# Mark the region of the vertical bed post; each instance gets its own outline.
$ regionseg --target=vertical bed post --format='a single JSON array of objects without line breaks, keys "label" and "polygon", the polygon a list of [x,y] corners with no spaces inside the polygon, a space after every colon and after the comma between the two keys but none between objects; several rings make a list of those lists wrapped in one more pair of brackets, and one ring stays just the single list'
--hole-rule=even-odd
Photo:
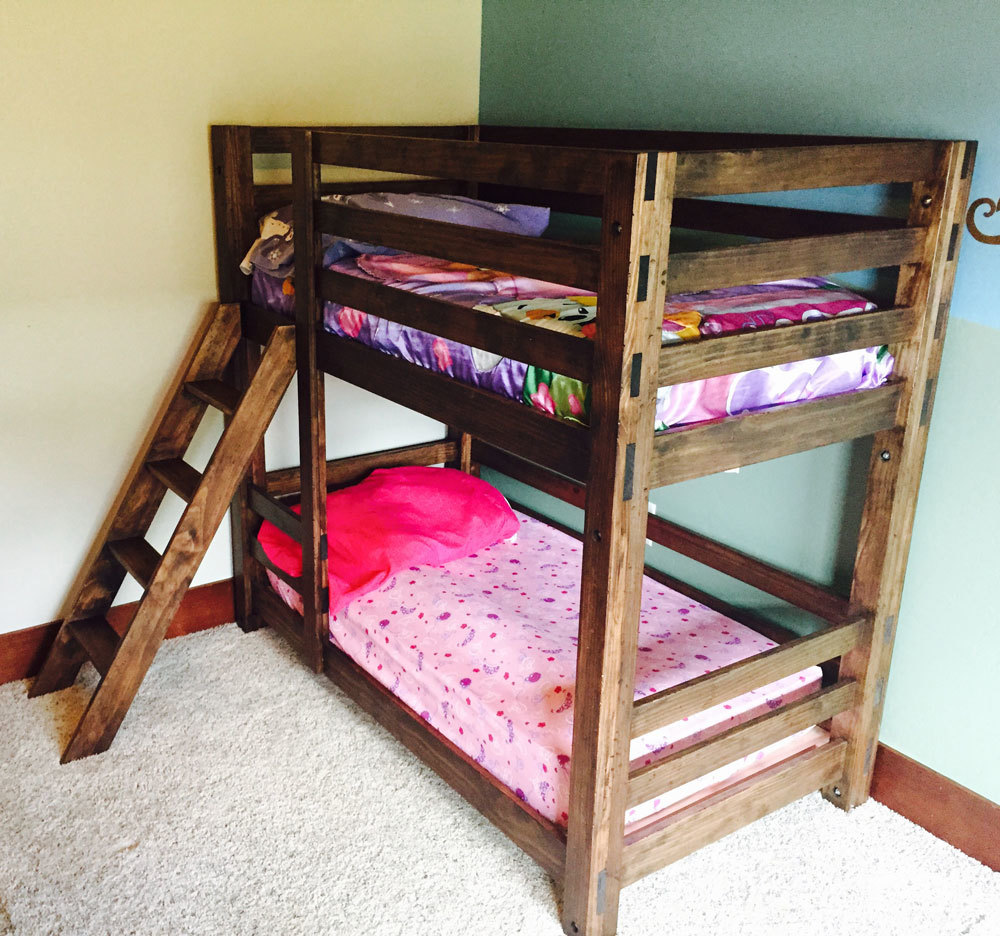
[{"label": "vertical bed post", "polygon": [[316,334],[322,325],[322,309],[315,292],[317,258],[320,254],[314,222],[314,208],[319,186],[319,167],[314,161],[312,131],[302,131],[294,139],[292,157],[294,215],[296,350],[301,486],[301,513],[303,525],[301,593],[304,619],[303,650],[307,662],[315,672],[322,672],[329,603],[326,554],[326,462],[324,376],[316,365]]},{"label": "vertical bed post", "polygon": [[596,335],[591,416],[592,453],[587,483],[583,560],[563,922],[565,933],[609,936],[616,931],[622,864],[624,821],[649,476],[674,174],[676,154],[648,153],[610,158],[603,204],[599,298],[600,318]]},{"label": "vertical bed post", "polygon": [[915,307],[922,321],[911,341],[892,349],[896,357],[895,376],[906,380],[900,402],[898,427],[878,433],[874,438],[866,497],[853,576],[851,601],[872,613],[873,624],[864,643],[841,659],[840,678],[855,678],[863,687],[858,708],[834,717],[832,737],[849,739],[843,778],[823,792],[830,801],[848,810],[868,798],[924,454],[970,182],[975,144],[961,141],[942,144],[936,177],[913,186],[909,224],[929,228],[921,261],[900,269],[895,305]]},{"label": "vertical bed post", "polygon": [[[249,280],[238,267],[247,248],[258,236],[254,194],[251,130],[248,126],[216,125],[211,127],[211,141],[213,168],[213,199],[216,241],[218,292],[220,302],[237,303],[249,300]],[[249,550],[253,517],[248,507],[248,488],[251,483],[263,486],[266,471],[263,441],[254,452],[246,475],[238,487],[230,508],[230,519],[235,617],[242,630],[247,631],[259,626],[252,604],[253,583],[260,569]],[[246,390],[260,360],[260,347],[242,337],[232,359],[233,385],[241,392]]]}]

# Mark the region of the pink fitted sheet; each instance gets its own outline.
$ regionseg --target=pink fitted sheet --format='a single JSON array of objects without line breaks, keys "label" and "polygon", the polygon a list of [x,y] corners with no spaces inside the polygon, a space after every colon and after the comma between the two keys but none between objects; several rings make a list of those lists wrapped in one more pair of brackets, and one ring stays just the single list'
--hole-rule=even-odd
[{"label": "pink fitted sheet", "polygon": [[[442,567],[415,567],[330,617],[330,638],[376,679],[541,814],[561,825],[567,820],[574,701],[581,546],[574,538],[518,511],[520,530],[514,538]],[[635,693],[636,700],[776,646],[751,629],[644,576]],[[812,667],[633,740],[630,753],[633,767],[652,762],[816,690],[822,678],[818,667]],[[685,803],[700,790],[715,789],[824,740],[825,732],[809,729],[628,811],[627,824],[643,823]],[[287,604],[301,610],[300,596],[273,574],[270,581]]]}]

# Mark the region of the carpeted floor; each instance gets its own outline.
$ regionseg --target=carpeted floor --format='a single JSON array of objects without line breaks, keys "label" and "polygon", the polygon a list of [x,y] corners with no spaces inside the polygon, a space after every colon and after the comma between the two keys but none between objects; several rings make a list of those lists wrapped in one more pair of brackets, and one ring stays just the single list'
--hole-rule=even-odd
[{"label": "carpeted floor", "polygon": [[[166,643],[109,753],[62,767],[57,757],[86,695],[79,687],[29,702],[25,682],[0,686],[0,936],[56,934],[288,934],[395,934],[559,936],[556,891],[542,870],[327,682],[296,663],[277,637],[266,631],[244,636],[232,625]],[[815,794],[625,889],[620,920],[620,936],[834,936],[994,936],[1000,932],[1000,877],[873,801],[846,816]]]}]

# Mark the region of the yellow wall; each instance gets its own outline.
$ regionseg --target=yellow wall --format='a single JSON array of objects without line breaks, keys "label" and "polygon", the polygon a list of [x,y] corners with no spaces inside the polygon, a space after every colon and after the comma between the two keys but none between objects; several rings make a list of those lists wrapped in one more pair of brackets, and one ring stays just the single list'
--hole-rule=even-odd
[{"label": "yellow wall", "polygon": [[[151,413],[205,305],[215,297],[208,135],[209,123],[422,123],[475,121],[479,102],[480,0],[379,0],[266,4],[221,0],[157,3],[0,0],[0,214],[0,489],[5,500],[0,538],[0,633],[54,619],[69,582],[129,463]],[[411,417],[403,428],[400,410],[339,385],[331,385],[329,395],[331,449],[340,451],[434,435],[436,424]],[[219,536],[196,582],[230,575],[227,538]],[[269,437],[269,449],[288,454],[295,431],[286,406]],[[204,463],[216,425],[206,425],[191,461]],[[149,539],[161,547],[167,532],[162,521]]]}]

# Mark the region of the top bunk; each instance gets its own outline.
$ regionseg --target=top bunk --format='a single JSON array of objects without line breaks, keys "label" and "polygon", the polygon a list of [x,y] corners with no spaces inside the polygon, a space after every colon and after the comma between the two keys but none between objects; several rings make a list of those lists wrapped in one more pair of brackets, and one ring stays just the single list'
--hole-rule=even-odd
[{"label": "top bunk", "polygon": [[[893,377],[879,386],[666,429],[653,434],[648,483],[655,487],[901,426],[910,412],[911,346],[941,330],[946,310],[930,309],[925,300],[933,266],[952,259],[955,234],[945,228],[954,208],[950,176],[968,173],[975,145],[952,141],[480,126],[315,128],[218,126],[213,128],[220,299],[243,302],[245,333],[261,342],[285,316],[250,300],[249,284],[237,268],[265,212],[293,203],[296,263],[315,274],[295,281],[296,322],[314,332],[316,367],[467,432],[491,449],[505,451],[581,483],[588,479],[596,427],[622,415],[639,396],[649,418],[658,388],[887,344],[897,358]],[[593,340],[516,321],[324,267],[320,236],[333,236],[562,284],[595,294],[599,314]],[[327,301],[587,383],[596,397],[590,427],[567,421],[322,329]],[[881,309],[757,330],[728,332],[688,341],[663,342],[647,333],[665,296],[758,283],[876,270]],[[533,237],[366,208],[326,197],[370,191],[451,193],[502,202],[543,206],[575,221],[553,237]],[[868,202],[903,206],[885,213],[863,214],[725,199],[736,195],[884,185],[893,197]],[[274,154],[290,154],[291,184],[279,174],[290,165]],[[271,160],[279,175],[260,171]]]}]

